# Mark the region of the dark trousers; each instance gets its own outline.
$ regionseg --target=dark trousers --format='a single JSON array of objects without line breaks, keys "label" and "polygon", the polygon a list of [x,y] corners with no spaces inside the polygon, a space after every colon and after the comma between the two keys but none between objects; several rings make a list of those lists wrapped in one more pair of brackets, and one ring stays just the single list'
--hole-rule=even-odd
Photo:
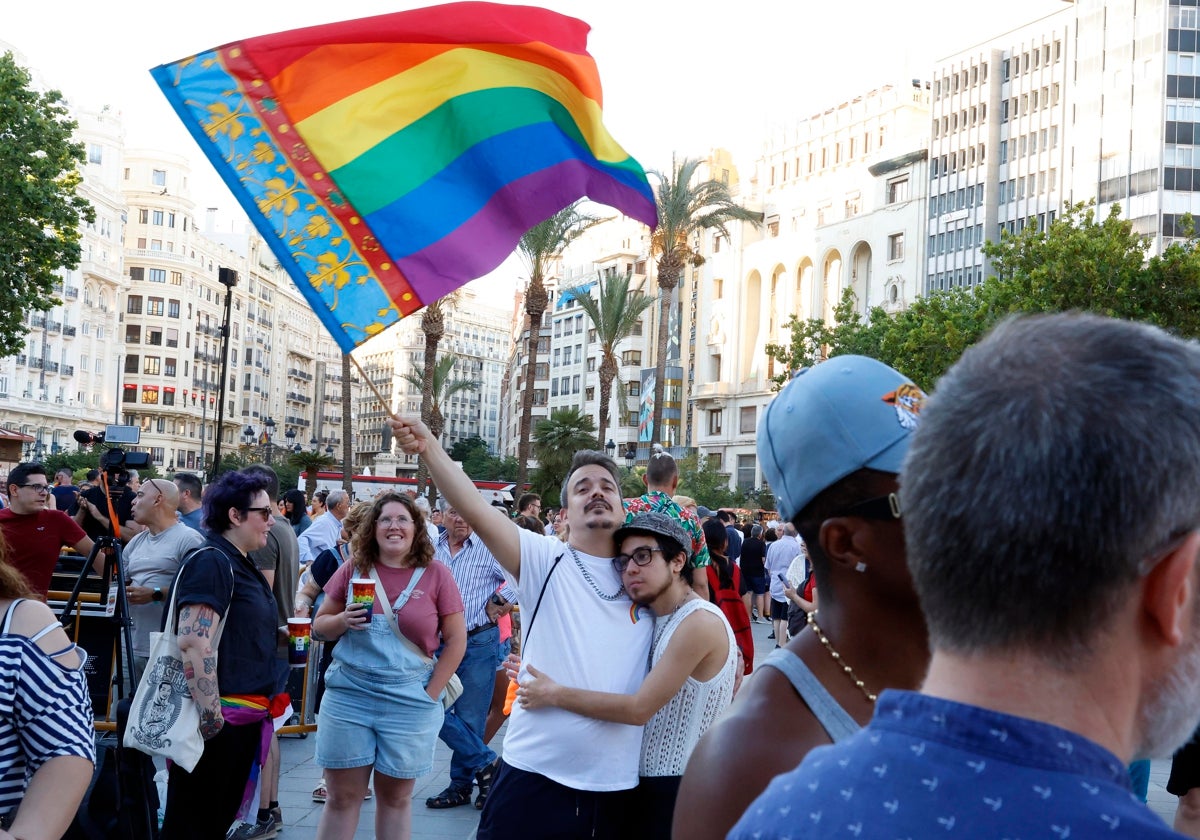
[{"label": "dark trousers", "polygon": [[628,837],[649,840],[669,840],[672,834],[673,813],[682,776],[669,776],[651,777],[641,776],[634,794]]},{"label": "dark trousers", "polygon": [[627,828],[633,790],[606,792],[583,791],[569,788],[541,775],[517,769],[501,760],[499,772],[486,801],[477,833],[477,840],[623,840],[630,836]]},{"label": "dark trousers", "polygon": [[218,734],[207,742],[201,758],[190,774],[175,764],[170,767],[165,815],[160,840],[217,840],[224,837],[236,817],[261,741],[262,732],[261,723],[240,726],[225,725]]}]

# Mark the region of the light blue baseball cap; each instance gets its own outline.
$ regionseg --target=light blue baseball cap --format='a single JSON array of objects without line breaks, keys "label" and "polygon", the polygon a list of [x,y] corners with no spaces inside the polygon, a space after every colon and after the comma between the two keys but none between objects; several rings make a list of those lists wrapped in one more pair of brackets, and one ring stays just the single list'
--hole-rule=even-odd
[{"label": "light blue baseball cap", "polygon": [[790,520],[822,491],[850,474],[864,468],[899,474],[926,395],[910,380],[882,362],[863,356],[848,355],[835,357],[799,372],[767,407],[758,429],[757,449],[762,469],[784,520]]}]

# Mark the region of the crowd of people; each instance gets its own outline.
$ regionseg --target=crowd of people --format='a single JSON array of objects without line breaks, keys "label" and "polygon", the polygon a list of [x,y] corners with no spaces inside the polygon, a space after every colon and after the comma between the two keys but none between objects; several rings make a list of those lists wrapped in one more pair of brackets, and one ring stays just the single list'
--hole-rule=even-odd
[{"label": "crowd of people", "polygon": [[[619,468],[603,451],[576,452],[553,508],[526,492],[510,512],[492,507],[418,419],[389,421],[399,449],[423,458],[441,495],[436,506],[401,491],[356,501],[344,491],[282,491],[272,469],[258,464],[202,484],[188,473],[169,480],[125,475],[117,505],[31,463],[10,470],[0,535],[0,838],[61,837],[90,780],[95,753],[83,653],[71,643],[44,602],[63,546],[88,556],[96,539],[121,540],[137,677],[153,671],[147,640],[173,608],[188,690],[199,709],[204,751],[195,769],[169,768],[163,838],[274,838],[282,827],[276,723],[288,715],[286,621],[306,617],[321,648],[315,759],[325,774],[312,799],[323,803],[318,838],[354,837],[364,800],[375,797],[375,836],[410,837],[415,779],[430,773],[438,740],[452,752],[447,783],[424,807],[480,809],[478,838],[876,838],[910,836],[1200,837],[1200,741],[1179,750],[1169,790],[1181,797],[1174,833],[1145,807],[1145,758],[1171,756],[1200,723],[1200,508],[1192,491],[1200,484],[1200,349],[1151,327],[1078,314],[1011,319],[966,353],[928,397],[900,372],[867,357],[839,356],[798,374],[766,408],[757,436],[758,456],[779,511],[750,518],[679,495],[679,469],[667,451],[651,451],[640,496],[622,498]],[[768,621],[776,649],[756,662],[752,626]],[[98,551],[93,573],[114,571]]]}]

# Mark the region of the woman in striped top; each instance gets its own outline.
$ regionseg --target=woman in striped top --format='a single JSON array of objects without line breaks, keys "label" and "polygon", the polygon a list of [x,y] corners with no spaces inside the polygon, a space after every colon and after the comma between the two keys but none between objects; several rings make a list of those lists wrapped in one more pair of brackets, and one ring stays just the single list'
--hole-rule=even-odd
[{"label": "woman in striped top", "polygon": [[82,668],[87,655],[72,643],[47,605],[31,598],[32,593],[24,577],[7,563],[7,549],[0,537],[0,753],[0,826],[0,840],[46,838],[60,838],[71,822],[91,780],[95,757],[92,707]]}]

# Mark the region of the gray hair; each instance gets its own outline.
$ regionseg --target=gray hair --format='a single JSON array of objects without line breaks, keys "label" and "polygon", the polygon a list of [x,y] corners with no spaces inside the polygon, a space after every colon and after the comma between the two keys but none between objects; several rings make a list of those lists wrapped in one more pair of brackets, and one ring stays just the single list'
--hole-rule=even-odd
[{"label": "gray hair", "polygon": [[415,507],[427,518],[428,518],[431,512],[430,504],[427,498],[423,495],[419,495],[414,500]]},{"label": "gray hair", "polygon": [[336,507],[344,501],[347,501],[349,497],[347,492],[343,489],[336,489],[329,492],[325,500],[326,508],[331,509]]},{"label": "gray hair", "polygon": [[445,496],[439,496],[436,502],[436,509],[441,512],[444,513],[452,508],[453,506]]},{"label": "gray hair", "polygon": [[901,478],[908,560],[934,648],[965,654],[1030,650],[1065,669],[1080,667],[1142,572],[1138,566],[1200,522],[1200,347],[1150,326],[1085,314],[1009,318],[974,347],[942,378],[922,414]]}]

